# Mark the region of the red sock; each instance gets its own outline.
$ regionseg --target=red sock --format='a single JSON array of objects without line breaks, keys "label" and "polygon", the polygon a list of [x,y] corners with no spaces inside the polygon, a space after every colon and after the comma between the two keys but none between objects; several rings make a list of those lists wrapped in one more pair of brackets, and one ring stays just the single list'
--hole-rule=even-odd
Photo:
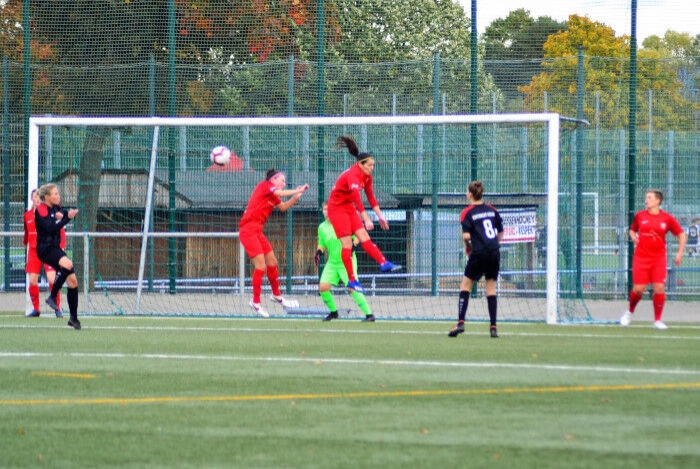
[{"label": "red sock", "polygon": [[655,321],[660,321],[661,319],[665,302],[665,293],[659,294],[654,294],[652,298],[653,305],[654,311],[654,315]]},{"label": "red sock", "polygon": [[37,285],[30,285],[28,290],[33,308],[35,311],[39,311],[39,286]]},{"label": "red sock", "polygon": [[253,298],[253,302],[259,304],[261,300],[262,282],[263,277],[265,272],[260,269],[254,269],[252,275]]},{"label": "red sock", "polygon": [[379,249],[371,240],[367,240],[361,244],[364,251],[371,257],[380,265],[386,262],[385,258]]},{"label": "red sock", "polygon": [[277,265],[273,266],[267,266],[267,275],[272,291],[273,295],[277,296],[281,296],[279,277],[278,269]]},{"label": "red sock", "polygon": [[632,291],[631,289],[629,296],[629,313],[633,313],[637,305],[642,298],[644,293],[636,294],[633,289]]},{"label": "red sock", "polygon": [[[60,303],[61,305],[60,300],[61,296],[59,291],[56,296],[56,303],[60,311],[61,308]],[[49,282],[49,291],[51,291],[53,287],[53,282]]]},{"label": "red sock", "polygon": [[349,282],[355,281],[355,277],[353,265],[352,260],[352,248],[341,248],[341,258],[344,266],[347,272]]}]

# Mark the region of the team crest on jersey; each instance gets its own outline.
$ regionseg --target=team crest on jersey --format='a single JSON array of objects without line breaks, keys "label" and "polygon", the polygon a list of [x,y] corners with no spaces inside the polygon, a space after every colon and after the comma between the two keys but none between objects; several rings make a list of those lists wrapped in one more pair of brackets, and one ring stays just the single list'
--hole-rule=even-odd
[{"label": "team crest on jersey", "polygon": [[667,226],[668,225],[664,222],[662,222],[661,225],[660,224],[662,230],[665,230]]}]

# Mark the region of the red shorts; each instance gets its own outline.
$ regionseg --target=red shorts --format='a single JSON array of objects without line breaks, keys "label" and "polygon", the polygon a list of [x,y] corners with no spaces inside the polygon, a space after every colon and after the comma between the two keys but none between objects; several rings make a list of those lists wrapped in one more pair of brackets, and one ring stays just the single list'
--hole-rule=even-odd
[{"label": "red shorts", "polygon": [[[35,249],[31,248],[27,251],[27,256],[25,270],[26,273],[35,274],[40,274],[42,265],[43,264],[36,253]],[[43,266],[45,271],[54,271],[55,269],[47,264]]]},{"label": "red shorts", "polygon": [[253,258],[259,255],[263,255],[273,251],[272,247],[262,231],[262,227],[258,225],[251,225],[249,224],[239,228],[240,241],[249,257]]},{"label": "red shorts", "polygon": [[663,257],[651,259],[634,256],[632,264],[632,277],[634,285],[647,285],[650,283],[665,283],[666,279],[667,271],[666,259]]},{"label": "red shorts", "polygon": [[333,207],[329,207],[328,214],[328,219],[333,227],[337,237],[340,238],[346,236],[350,236],[355,233],[360,229],[364,228],[364,225],[354,206],[350,205],[349,206]]}]

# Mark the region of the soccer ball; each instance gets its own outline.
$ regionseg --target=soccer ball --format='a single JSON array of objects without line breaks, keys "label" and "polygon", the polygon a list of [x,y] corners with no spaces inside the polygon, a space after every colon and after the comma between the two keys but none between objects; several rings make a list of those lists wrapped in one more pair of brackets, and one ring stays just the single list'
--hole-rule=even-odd
[{"label": "soccer ball", "polygon": [[223,166],[229,163],[231,158],[231,151],[227,147],[223,146],[216,146],[211,150],[210,154],[210,158],[213,163]]}]

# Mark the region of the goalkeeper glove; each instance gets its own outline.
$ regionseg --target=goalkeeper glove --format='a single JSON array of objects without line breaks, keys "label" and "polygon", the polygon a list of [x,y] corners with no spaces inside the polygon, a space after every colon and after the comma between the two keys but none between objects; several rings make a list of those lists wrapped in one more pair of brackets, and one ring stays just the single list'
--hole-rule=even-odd
[{"label": "goalkeeper glove", "polygon": [[323,256],[323,251],[319,249],[316,251],[315,258],[315,266],[318,267],[320,263],[321,259],[322,254]]}]

